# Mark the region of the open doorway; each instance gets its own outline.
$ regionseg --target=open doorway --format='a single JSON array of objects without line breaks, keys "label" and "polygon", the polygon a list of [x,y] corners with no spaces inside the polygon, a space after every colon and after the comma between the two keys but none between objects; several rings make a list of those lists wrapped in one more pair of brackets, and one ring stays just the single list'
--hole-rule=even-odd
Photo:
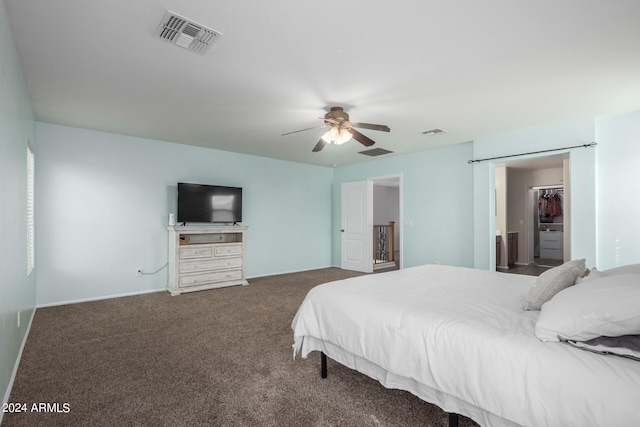
[{"label": "open doorway", "polygon": [[[569,154],[564,154],[525,160],[506,162],[496,166],[496,269],[503,272],[523,274],[538,275],[570,258],[570,234],[569,221],[570,211]],[[549,217],[546,210],[547,203],[556,208]]]},{"label": "open doorway", "polygon": [[399,269],[401,264],[401,237],[402,227],[400,227],[401,210],[400,193],[401,180],[399,175],[372,179],[373,185],[373,237],[374,241],[373,253],[374,271],[394,269]]},{"label": "open doorway", "polygon": [[394,175],[385,177],[371,178],[365,181],[342,183],[341,195],[341,269],[368,272],[376,272],[394,269],[400,269],[402,265],[402,227],[396,226],[400,224],[401,212],[401,175]]}]

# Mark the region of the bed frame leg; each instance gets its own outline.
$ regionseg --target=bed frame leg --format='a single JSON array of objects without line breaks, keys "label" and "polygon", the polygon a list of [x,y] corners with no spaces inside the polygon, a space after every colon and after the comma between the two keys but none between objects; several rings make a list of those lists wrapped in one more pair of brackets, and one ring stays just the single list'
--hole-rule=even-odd
[{"label": "bed frame leg", "polygon": [[327,378],[327,356],[323,353],[325,352],[321,352],[321,378]]},{"label": "bed frame leg", "polygon": [[[459,419],[458,414],[452,413],[448,413],[448,427],[459,427]],[[327,378],[327,356],[321,351],[321,378]]]}]

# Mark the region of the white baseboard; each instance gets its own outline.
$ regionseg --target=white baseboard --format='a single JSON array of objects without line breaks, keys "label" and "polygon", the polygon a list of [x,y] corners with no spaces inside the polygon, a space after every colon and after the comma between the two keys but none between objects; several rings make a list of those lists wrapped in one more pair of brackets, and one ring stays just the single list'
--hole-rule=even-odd
[{"label": "white baseboard", "polygon": [[[164,292],[168,290],[165,288],[135,292],[118,294],[103,296],[72,300],[63,301],[43,304],[38,304],[36,308],[41,308],[57,306],[87,302],[103,300],[144,294],[158,292]],[[250,281],[252,278],[265,277],[277,275],[301,272],[310,271],[326,268],[334,267],[341,268],[338,266],[329,265],[324,267],[316,267],[307,269],[293,270],[281,272],[275,272],[263,275],[250,277],[246,277],[250,286]]]},{"label": "white baseboard", "polygon": [[396,266],[396,263],[393,261],[389,262],[384,262],[376,264],[373,265],[374,272],[375,270],[391,268]]},{"label": "white baseboard", "polygon": [[[17,373],[21,359],[30,331],[31,327],[37,308],[35,306],[27,325],[26,329],[15,363],[12,374],[10,378],[6,392],[4,397],[2,401],[3,404],[8,403],[12,389]],[[0,426],[2,423],[2,419],[5,412],[0,412]]]},{"label": "white baseboard", "polygon": [[117,298],[139,295],[157,292],[161,292],[166,291],[166,287],[161,289],[148,290],[136,292],[117,294],[104,296],[87,298],[81,299],[64,301],[44,304],[38,304],[36,308],[41,308],[79,303],[95,301]]},{"label": "white baseboard", "polygon": [[249,282],[249,284],[251,284],[250,280],[253,278],[257,278],[273,276],[285,274],[297,273],[301,272],[312,271],[326,268],[330,268],[334,267],[336,268],[340,268],[340,266],[328,265],[327,266],[321,267],[316,267],[305,269],[295,270],[291,270],[280,272],[275,272],[267,274],[257,276],[247,277],[246,278]]}]

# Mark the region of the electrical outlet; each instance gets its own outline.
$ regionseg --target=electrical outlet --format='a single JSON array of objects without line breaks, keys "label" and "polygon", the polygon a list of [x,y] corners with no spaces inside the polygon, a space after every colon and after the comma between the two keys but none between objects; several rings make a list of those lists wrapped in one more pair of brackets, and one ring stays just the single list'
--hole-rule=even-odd
[{"label": "electrical outlet", "polygon": [[19,309],[17,312],[17,328],[20,328],[21,324],[21,312]]},{"label": "electrical outlet", "polygon": [[141,268],[138,268],[136,271],[136,276],[142,276],[143,273]]}]

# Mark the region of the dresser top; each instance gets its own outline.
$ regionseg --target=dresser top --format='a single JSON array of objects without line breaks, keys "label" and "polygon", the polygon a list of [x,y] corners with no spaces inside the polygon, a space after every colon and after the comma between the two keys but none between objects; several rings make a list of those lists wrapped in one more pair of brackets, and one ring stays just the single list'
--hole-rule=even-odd
[{"label": "dresser top", "polygon": [[248,227],[246,226],[199,226],[168,226],[167,230],[171,232],[183,234],[198,234],[221,233],[235,233],[247,231]]}]

